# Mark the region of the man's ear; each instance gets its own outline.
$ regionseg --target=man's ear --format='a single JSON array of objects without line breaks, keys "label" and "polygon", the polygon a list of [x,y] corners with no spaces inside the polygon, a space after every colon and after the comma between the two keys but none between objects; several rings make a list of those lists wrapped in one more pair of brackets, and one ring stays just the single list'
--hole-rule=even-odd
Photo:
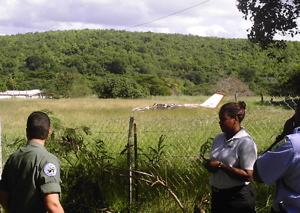
[{"label": "man's ear", "polygon": [[49,130],[46,138],[50,137],[51,134],[51,130]]}]

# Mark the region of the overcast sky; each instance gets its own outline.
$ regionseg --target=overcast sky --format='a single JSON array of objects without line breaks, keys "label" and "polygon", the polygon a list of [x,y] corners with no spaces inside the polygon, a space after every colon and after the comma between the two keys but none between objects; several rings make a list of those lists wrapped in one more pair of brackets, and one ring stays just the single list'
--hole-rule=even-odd
[{"label": "overcast sky", "polygon": [[[203,36],[209,36],[227,38],[247,38],[247,29],[251,26],[250,22],[243,19],[243,14],[236,9],[236,0],[0,0],[0,35],[22,34],[32,32],[39,32],[78,29],[109,29],[148,32],[188,34]],[[300,40],[300,35],[297,39],[285,38],[288,40]]]}]

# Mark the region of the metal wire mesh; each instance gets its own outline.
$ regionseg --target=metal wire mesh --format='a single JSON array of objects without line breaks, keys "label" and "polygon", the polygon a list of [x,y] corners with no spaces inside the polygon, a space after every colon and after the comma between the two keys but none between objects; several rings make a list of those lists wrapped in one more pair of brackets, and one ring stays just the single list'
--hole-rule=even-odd
[{"label": "metal wire mesh", "polygon": [[[201,116],[197,116],[185,118],[167,117],[154,117],[146,120],[138,114],[134,116],[134,122],[137,127],[136,137],[137,141],[138,151],[137,161],[132,163],[137,164],[138,170],[146,172],[160,178],[181,198],[187,199],[191,198],[189,202],[195,202],[195,199],[199,199],[210,191],[208,184],[208,174],[204,170],[200,161],[199,156],[201,146],[221,132],[218,123],[218,117],[216,109],[213,113],[208,113]],[[246,117],[242,124],[254,139],[256,142],[259,150],[263,150],[273,143],[277,135],[281,133],[285,121],[294,114],[294,108],[298,99],[296,98],[291,101],[285,101],[275,102],[274,100],[266,102],[264,105],[254,105],[248,107]],[[99,133],[103,139],[111,156],[116,158],[120,158],[122,152],[126,152],[128,140],[128,132],[129,118],[117,119],[103,122],[103,126],[99,128]],[[139,199],[147,198],[151,197],[156,199],[158,195],[158,189],[153,190],[150,183],[139,181]],[[197,188],[202,188],[201,195],[197,195]],[[114,125],[114,129],[110,128]],[[186,205],[194,205],[190,203]],[[150,180],[150,178],[145,179]]]}]

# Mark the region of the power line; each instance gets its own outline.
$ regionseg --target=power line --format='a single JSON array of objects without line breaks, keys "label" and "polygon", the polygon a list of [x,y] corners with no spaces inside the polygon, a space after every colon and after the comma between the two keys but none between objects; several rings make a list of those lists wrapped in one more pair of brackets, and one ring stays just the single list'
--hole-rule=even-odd
[{"label": "power line", "polygon": [[144,23],[133,26],[126,29],[127,30],[137,27],[151,23],[152,23],[159,20],[164,19],[177,14],[185,11],[196,7],[200,5],[204,4],[210,1],[211,0],[207,0],[205,1],[192,6],[178,11],[168,15],[152,20]]}]

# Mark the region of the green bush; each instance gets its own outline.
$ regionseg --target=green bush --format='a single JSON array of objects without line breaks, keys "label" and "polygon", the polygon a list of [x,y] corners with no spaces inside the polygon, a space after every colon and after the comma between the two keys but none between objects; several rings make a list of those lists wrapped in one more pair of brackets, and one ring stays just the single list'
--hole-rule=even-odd
[{"label": "green bush", "polygon": [[112,75],[112,76],[105,77],[103,80],[99,81],[95,84],[94,89],[96,92],[99,98],[131,98],[133,99],[146,97],[149,95],[149,91],[138,84],[133,80],[130,78],[116,75]]}]

